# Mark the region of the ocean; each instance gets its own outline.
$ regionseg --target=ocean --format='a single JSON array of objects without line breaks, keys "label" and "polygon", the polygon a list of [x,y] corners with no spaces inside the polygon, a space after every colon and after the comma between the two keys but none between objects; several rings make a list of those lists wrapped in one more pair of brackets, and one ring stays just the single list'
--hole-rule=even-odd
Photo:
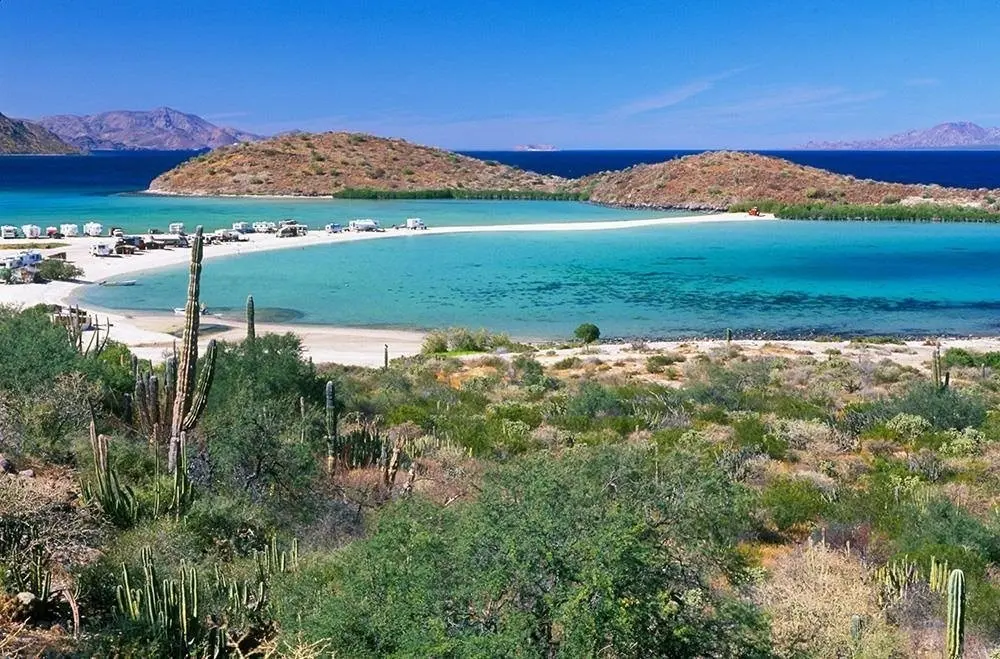
[{"label": "ocean", "polygon": [[[721,335],[727,327],[747,335],[806,336],[814,334],[1000,335],[1000,299],[994,283],[1000,278],[1000,226],[770,222],[715,225],[684,225],[605,232],[447,235],[285,250],[210,261],[204,269],[204,301],[215,311],[235,313],[247,294],[254,294],[260,315],[296,322],[366,327],[429,328],[461,325],[508,332],[517,337],[541,339],[567,337],[579,322],[595,321],[606,336],[656,338]],[[190,226],[229,227],[234,220],[294,217],[316,226],[368,215],[389,224],[417,215],[431,225],[606,220],[662,216],[666,213],[611,209],[576,202],[411,200],[407,201],[191,199],[134,195],[156,175],[192,154],[147,153],[82,157],[0,157],[0,223],[45,225],[93,220],[139,232],[178,220]],[[796,152],[773,154],[864,178],[1000,188],[1000,152]],[[645,151],[579,152],[482,152],[475,155],[550,173],[578,175],[676,156],[683,152]],[[183,268],[142,274],[138,287],[87,288],[83,301],[109,308],[166,310],[181,305],[185,289]]]}]

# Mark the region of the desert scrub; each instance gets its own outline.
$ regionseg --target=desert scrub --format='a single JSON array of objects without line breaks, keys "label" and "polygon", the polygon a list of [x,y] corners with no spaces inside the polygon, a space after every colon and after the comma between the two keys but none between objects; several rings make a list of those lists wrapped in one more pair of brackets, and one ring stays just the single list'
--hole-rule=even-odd
[{"label": "desert scrub", "polygon": [[[779,558],[768,579],[760,585],[755,598],[771,616],[771,637],[777,657],[814,657],[820,659],[839,659],[843,657],[872,658],[898,656],[900,640],[897,632],[887,624],[884,614],[878,604],[877,593],[858,558],[846,552],[811,542]],[[853,616],[860,616],[860,634],[858,638],[851,637]]]},{"label": "desert scrub", "polygon": [[822,488],[810,479],[781,475],[774,478],[764,489],[761,496],[761,502],[777,529],[783,532],[819,519],[829,508],[829,503]]},{"label": "desert scrub", "polygon": [[685,361],[686,357],[678,353],[665,353],[667,354],[650,355],[646,361],[646,370],[650,373],[663,373],[667,367]]}]

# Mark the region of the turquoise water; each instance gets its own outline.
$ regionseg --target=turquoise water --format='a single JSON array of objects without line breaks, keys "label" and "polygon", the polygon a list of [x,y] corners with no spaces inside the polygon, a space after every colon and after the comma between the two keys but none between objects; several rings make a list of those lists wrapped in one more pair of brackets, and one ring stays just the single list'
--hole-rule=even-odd
[{"label": "turquoise water", "polygon": [[151,227],[166,231],[171,222],[183,222],[190,232],[200,223],[208,230],[231,227],[235,221],[274,221],[292,217],[318,230],[330,222],[345,224],[352,218],[367,217],[379,219],[384,226],[403,223],[407,217],[421,217],[430,226],[585,221],[662,217],[677,213],[658,211],[631,211],[606,208],[583,203],[539,201],[423,200],[383,201],[314,199],[260,199],[164,197],[128,194],[83,194],[73,191],[36,190],[32,191],[0,191],[0,213],[4,222],[20,226],[30,223],[45,227],[67,222],[82,225],[90,220],[100,222],[108,229],[113,226],[123,227],[127,232],[147,232]]},{"label": "turquoise water", "polygon": [[[215,311],[240,309],[247,294],[253,293],[258,308],[280,309],[288,321],[349,326],[419,328],[454,326],[484,327],[526,338],[567,337],[580,322],[594,321],[606,336],[635,337],[719,336],[728,327],[744,332],[806,335],[810,333],[1000,334],[1000,227],[974,224],[765,222],[668,226],[614,231],[416,236],[261,253],[205,262],[202,299]],[[182,305],[186,288],[184,267],[141,275],[138,287],[88,289],[84,300],[106,308],[168,309]],[[514,209],[500,208],[490,212],[518,214]]]}]

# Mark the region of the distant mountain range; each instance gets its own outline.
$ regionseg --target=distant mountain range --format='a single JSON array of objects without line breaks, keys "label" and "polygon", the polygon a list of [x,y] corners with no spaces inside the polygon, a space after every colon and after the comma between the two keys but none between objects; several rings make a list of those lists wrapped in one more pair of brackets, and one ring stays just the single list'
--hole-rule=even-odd
[{"label": "distant mountain range", "polygon": [[837,142],[809,142],[802,148],[824,150],[891,150],[914,149],[977,148],[1000,148],[1000,127],[983,127],[971,122],[951,122],[940,124],[924,130],[913,130],[878,139]]},{"label": "distant mountain range", "polygon": [[71,154],[80,152],[76,148],[68,144],[52,133],[41,126],[31,122],[13,119],[0,114],[0,154]]},{"label": "distant mountain range", "polygon": [[246,141],[261,140],[261,136],[231,128],[217,126],[196,115],[184,113],[167,107],[163,107],[148,111],[111,111],[93,115],[60,115],[44,117],[37,122],[65,141],[84,151],[159,150],[187,150],[210,149]]}]

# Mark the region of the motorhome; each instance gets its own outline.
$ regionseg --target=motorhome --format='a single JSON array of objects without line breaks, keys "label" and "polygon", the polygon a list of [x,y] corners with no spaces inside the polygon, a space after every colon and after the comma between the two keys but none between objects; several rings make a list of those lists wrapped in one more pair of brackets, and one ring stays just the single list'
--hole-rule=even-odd
[{"label": "motorhome", "polygon": [[60,233],[62,233],[64,237],[79,237],[79,228],[77,224],[68,223],[60,224]]},{"label": "motorhome", "polygon": [[36,250],[22,251],[18,255],[21,261],[22,267],[27,267],[36,266],[43,261],[41,253]]},{"label": "motorhome", "polygon": [[91,246],[90,252],[93,256],[100,257],[108,257],[114,255],[114,248],[105,243],[101,243]]},{"label": "motorhome", "polygon": [[378,221],[371,219],[359,219],[357,220],[351,220],[349,224],[349,230],[354,231],[378,231],[380,227]]},{"label": "motorhome", "polygon": [[40,238],[42,234],[40,226],[30,224],[26,224],[21,227],[22,232],[25,238],[30,239],[35,239]]},{"label": "motorhome", "polygon": [[325,225],[325,231],[328,233],[341,233],[343,229],[341,225],[336,223],[332,223]]},{"label": "motorhome", "polygon": [[239,221],[232,224],[232,230],[241,233],[241,234],[254,232],[254,228],[250,222],[243,221]]},{"label": "motorhome", "polygon": [[18,236],[16,227],[8,225],[3,225],[5,226],[0,227],[0,238],[5,239],[16,239]]},{"label": "motorhome", "polygon": [[185,235],[184,224],[179,222],[174,223],[170,223],[168,227],[168,233],[174,235]]},{"label": "motorhome", "polygon": [[407,218],[405,224],[405,228],[413,230],[420,230],[428,228],[421,218]]},{"label": "motorhome", "polygon": [[93,237],[98,237],[102,235],[103,231],[103,225],[99,223],[95,222],[89,222],[83,225],[83,232],[86,236]]},{"label": "motorhome", "polygon": [[278,227],[276,223],[267,221],[260,221],[252,224],[253,231],[257,233],[275,233]]}]

